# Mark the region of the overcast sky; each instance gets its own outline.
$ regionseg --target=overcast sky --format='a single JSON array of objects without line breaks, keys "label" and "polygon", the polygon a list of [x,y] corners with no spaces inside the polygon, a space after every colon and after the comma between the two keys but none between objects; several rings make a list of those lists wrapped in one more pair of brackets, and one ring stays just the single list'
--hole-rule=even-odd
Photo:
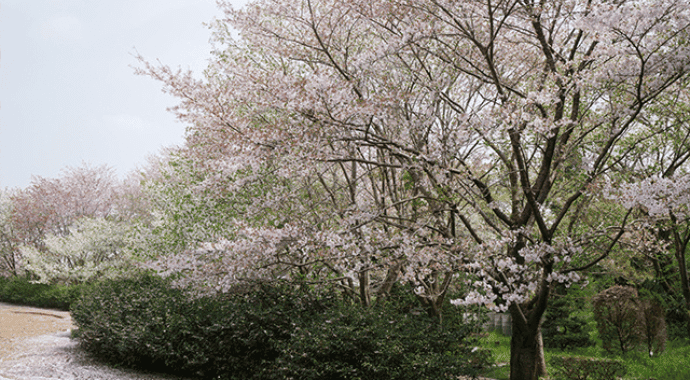
[{"label": "overcast sky", "polygon": [[[133,56],[136,51],[149,60],[158,60],[173,67],[191,68],[200,74],[208,58],[210,32],[203,24],[221,15],[213,0],[0,0],[0,187],[27,187],[33,175],[55,178],[65,166],[78,166],[85,162],[95,165],[109,164],[122,176],[145,162],[146,157],[159,151],[161,147],[182,143],[185,128],[165,108],[177,104],[173,97],[163,94],[159,83],[150,78],[134,75],[132,66],[139,64]],[[248,0],[234,0],[235,7],[241,7]]]}]

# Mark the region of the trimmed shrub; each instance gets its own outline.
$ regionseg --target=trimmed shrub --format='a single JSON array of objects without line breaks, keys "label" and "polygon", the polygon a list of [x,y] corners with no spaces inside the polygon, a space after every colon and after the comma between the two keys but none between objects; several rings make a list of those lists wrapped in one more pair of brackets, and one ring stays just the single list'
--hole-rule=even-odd
[{"label": "trimmed shrub", "polygon": [[555,368],[554,379],[559,380],[613,380],[626,374],[626,369],[621,360],[578,357],[556,356],[551,358],[551,365]]},{"label": "trimmed shrub", "polygon": [[472,347],[465,344],[463,327],[455,325],[451,328],[441,328],[428,315],[397,314],[384,307],[366,308],[358,306],[331,308],[314,318],[311,323],[297,327],[290,340],[283,341],[282,356],[275,363],[268,378],[275,379],[356,379],[455,379],[462,374],[476,374],[477,370],[489,366],[487,351],[472,352]]},{"label": "trimmed shrub", "polygon": [[385,305],[369,308],[345,304],[330,295],[276,288],[263,288],[249,293],[214,297],[191,298],[184,291],[171,289],[169,281],[147,274],[141,274],[128,279],[107,280],[100,283],[72,307],[73,318],[79,327],[78,336],[84,348],[106,360],[132,367],[145,367],[192,376],[223,379],[406,379],[413,378],[438,380],[456,378],[460,374],[471,374],[489,365],[488,356],[484,351],[474,351],[465,338],[468,329],[456,323],[444,330],[427,316],[399,312],[396,308]]},{"label": "trimmed shrub", "polygon": [[597,325],[599,331],[599,335],[603,342],[603,346],[606,351],[611,353],[615,352],[624,353],[631,350],[637,346],[641,340],[641,330],[639,320],[639,311],[637,291],[633,288],[616,285],[596,295],[593,300],[594,315]]},{"label": "trimmed shrub", "polygon": [[52,308],[66,311],[70,309],[70,305],[81,296],[81,294],[89,285],[84,284],[76,285],[52,285],[33,283],[25,277],[0,277],[0,302],[4,302],[22,305],[46,308]]},{"label": "trimmed shrub", "polygon": [[[130,278],[106,280],[96,284],[79,300],[72,305],[71,313],[74,321],[78,328],[77,336],[81,344],[86,350],[100,358],[112,363],[118,363],[130,367],[165,368],[168,361],[175,363],[174,349],[179,343],[179,338],[194,328],[193,322],[182,319],[189,313],[193,313],[188,298],[181,291],[170,288],[169,281],[149,274],[142,273]],[[188,357],[190,364],[197,363],[198,359],[194,357]]]},{"label": "trimmed shrub", "polygon": [[667,338],[666,325],[664,315],[664,311],[660,303],[653,299],[642,299],[640,302],[640,324],[642,331],[642,339],[650,356],[652,356],[656,353],[664,352]]}]

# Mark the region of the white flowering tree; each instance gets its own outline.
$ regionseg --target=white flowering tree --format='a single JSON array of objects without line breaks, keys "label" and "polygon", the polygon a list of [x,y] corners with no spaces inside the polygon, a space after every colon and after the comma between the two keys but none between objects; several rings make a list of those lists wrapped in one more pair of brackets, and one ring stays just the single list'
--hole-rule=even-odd
[{"label": "white flowering tree", "polygon": [[39,249],[32,246],[26,246],[21,249],[25,269],[37,277],[39,282],[53,284],[75,284],[89,282],[100,278],[117,275],[131,268],[132,259],[128,256],[126,249],[128,242],[128,227],[126,223],[100,218],[81,218],[69,226],[67,234],[49,234],[44,239],[44,249]]},{"label": "white flowering tree", "polygon": [[[220,193],[232,193],[244,185],[260,183],[262,170],[271,170],[271,190],[255,193],[250,206],[236,216],[234,233],[170,261],[170,269],[186,268],[225,284],[255,278],[295,275],[294,269],[327,267],[330,273],[365,286],[368,275],[414,283],[420,296],[434,303],[442,299],[455,272],[469,273],[473,290],[455,303],[479,303],[512,314],[511,379],[533,380],[545,372],[540,326],[552,284],[576,282],[582,272],[606,259],[625,231],[630,212],[600,213],[606,209],[599,192],[620,163],[620,153],[641,142],[635,139],[651,119],[664,120],[669,102],[660,101],[670,90],[686,87],[690,65],[690,9],[686,1],[520,0],[403,0],[397,1],[261,0],[237,12],[221,1],[226,16],[215,23],[215,57],[201,81],[186,73],[144,63],[141,71],[162,81],[166,90],[182,99],[174,111],[190,126],[186,148],[196,171],[205,173],[202,187]],[[254,216],[271,209],[278,209],[270,223]],[[251,174],[237,185],[238,173]],[[240,32],[234,39],[230,27]]]},{"label": "white flowering tree", "polygon": [[[356,222],[348,219],[352,215],[350,200],[356,190],[354,184],[346,190],[337,188],[338,175],[331,170],[293,174],[288,178],[280,173],[280,165],[265,162],[255,168],[247,168],[220,178],[217,173],[204,167],[209,161],[193,162],[188,150],[179,150],[161,159],[144,172],[144,184],[154,218],[149,226],[139,231],[141,253],[154,259],[162,253],[163,257],[153,263],[153,267],[164,273],[186,273],[179,281],[187,286],[191,284],[226,292],[239,283],[249,281],[295,281],[333,285],[342,290],[347,297],[364,304],[371,304],[373,295],[383,295],[393,286],[400,268],[399,263],[390,269],[384,263],[374,264],[372,255],[364,255],[351,244],[369,245],[369,251],[374,252],[372,230],[361,239],[354,239],[348,225]],[[338,247],[339,254],[327,253],[328,247]]]},{"label": "white flowering tree", "polygon": [[12,219],[13,207],[12,197],[13,191],[6,189],[0,189],[0,275],[16,276],[20,269],[19,239]]}]

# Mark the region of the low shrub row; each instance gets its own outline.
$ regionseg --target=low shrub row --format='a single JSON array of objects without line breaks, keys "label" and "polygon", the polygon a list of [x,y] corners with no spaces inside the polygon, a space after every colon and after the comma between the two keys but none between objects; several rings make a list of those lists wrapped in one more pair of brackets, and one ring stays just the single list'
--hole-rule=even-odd
[{"label": "low shrub row", "polygon": [[0,302],[4,302],[30,306],[56,309],[68,311],[72,303],[81,296],[81,294],[88,285],[51,285],[34,283],[25,277],[0,277]]},{"label": "low shrub row", "polygon": [[277,288],[264,288],[250,293],[219,297],[190,298],[184,291],[172,289],[166,280],[150,275],[139,275],[130,279],[109,280],[99,283],[73,305],[72,313],[79,330],[78,336],[84,348],[104,359],[127,366],[153,368],[201,378],[228,379],[402,379],[454,379],[461,374],[473,374],[490,363],[486,351],[473,349],[472,341],[468,338],[470,327],[446,321],[447,328],[442,328],[425,314],[407,313],[393,303],[368,308],[342,303],[333,295]]},{"label": "low shrub row", "polygon": [[626,374],[626,369],[622,361],[618,359],[611,359],[563,356],[555,356],[551,358],[551,364],[555,369],[554,378],[558,380],[614,380]]}]

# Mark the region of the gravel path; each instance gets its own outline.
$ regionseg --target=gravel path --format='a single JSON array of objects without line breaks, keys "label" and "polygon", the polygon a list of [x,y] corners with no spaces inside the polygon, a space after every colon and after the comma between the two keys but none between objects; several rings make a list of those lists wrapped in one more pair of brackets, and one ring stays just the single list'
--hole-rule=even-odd
[{"label": "gravel path", "polygon": [[70,329],[74,328],[69,313],[65,312],[10,305],[0,303],[0,380],[118,380],[184,380],[178,377],[111,368],[93,360],[80,350],[76,341],[70,339]]}]

